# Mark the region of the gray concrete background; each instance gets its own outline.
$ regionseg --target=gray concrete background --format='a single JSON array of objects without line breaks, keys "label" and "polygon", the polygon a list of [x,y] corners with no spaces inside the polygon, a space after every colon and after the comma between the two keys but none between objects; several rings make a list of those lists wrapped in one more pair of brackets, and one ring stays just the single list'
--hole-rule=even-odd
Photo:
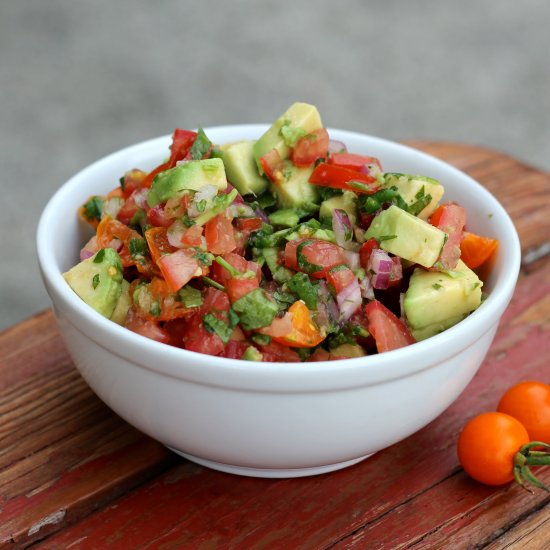
[{"label": "gray concrete background", "polygon": [[173,128],[271,121],[297,99],[317,104],[326,124],[394,139],[425,138],[470,142],[506,151],[532,164],[550,171],[550,2],[530,0],[440,2],[436,1],[258,1],[248,0],[187,2],[171,0],[99,0],[84,3],[65,0],[0,0],[0,185],[2,192],[0,224],[0,330],[50,305],[36,267],[34,245],[36,222],[49,196],[76,171],[109,152],[140,141],[171,132]]}]

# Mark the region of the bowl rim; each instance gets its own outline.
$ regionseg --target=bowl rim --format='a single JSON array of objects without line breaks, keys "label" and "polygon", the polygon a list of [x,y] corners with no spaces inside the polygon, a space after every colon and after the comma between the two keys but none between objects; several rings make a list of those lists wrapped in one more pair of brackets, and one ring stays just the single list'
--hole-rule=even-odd
[{"label": "bowl rim", "polygon": [[[369,384],[406,376],[431,367],[471,345],[497,324],[512,295],[519,272],[521,255],[519,238],[510,216],[495,197],[478,182],[454,166],[427,153],[397,142],[367,134],[334,128],[327,128],[332,138],[342,140],[357,139],[396,149],[408,155],[413,155],[442,169],[449,171],[475,189],[489,206],[506,238],[505,265],[495,282],[495,288],[480,307],[463,321],[439,334],[407,347],[379,354],[356,358],[305,363],[299,362],[253,362],[203,354],[163,344],[134,333],[102,316],[73,293],[65,282],[50,249],[48,228],[56,216],[57,209],[63,198],[75,191],[79,181],[119,157],[132,153],[138,156],[168,145],[172,134],[149,139],[118,150],[103,157],[84,168],[67,180],[50,198],[41,215],[37,226],[36,243],[38,262],[42,277],[55,309],[58,304],[77,329],[82,321],[96,335],[86,332],[86,336],[105,348],[105,341],[121,338],[123,351],[110,344],[109,350],[147,369],[174,377],[203,381],[216,385],[230,382],[235,375],[242,382],[242,376],[255,378],[267,382],[280,382],[273,386],[274,391],[286,379],[321,388],[327,385],[310,384],[322,374],[327,380],[363,371],[362,381]],[[237,124],[204,128],[206,133],[255,133],[259,136],[270,124]],[[163,355],[163,362],[146,362],[146,357]]]}]

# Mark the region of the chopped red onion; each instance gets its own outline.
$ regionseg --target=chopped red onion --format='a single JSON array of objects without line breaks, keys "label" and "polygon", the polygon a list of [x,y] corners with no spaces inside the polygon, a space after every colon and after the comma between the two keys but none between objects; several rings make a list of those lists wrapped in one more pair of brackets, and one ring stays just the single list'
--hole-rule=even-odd
[{"label": "chopped red onion", "polygon": [[[241,203],[245,203],[244,199],[240,193],[239,192],[233,202],[238,204]],[[231,183],[227,182],[227,186],[223,192],[226,194],[228,194],[235,188]]]},{"label": "chopped red onion", "polygon": [[146,210],[149,208],[147,201],[147,197],[149,189],[139,189],[133,193],[133,197],[135,202],[138,207],[143,209]]},{"label": "chopped red onion", "polygon": [[179,248],[183,248],[182,238],[186,230],[185,226],[181,220],[176,220],[167,228],[167,238],[169,243],[173,246]]},{"label": "chopped red onion", "polygon": [[345,249],[344,254],[346,258],[348,267],[353,271],[360,268],[360,255],[358,252],[350,250],[346,250]]},{"label": "chopped red onion", "polygon": [[80,251],[80,260],[82,261],[91,257],[99,250],[96,234],[89,239],[89,240]]},{"label": "chopped red onion", "polygon": [[104,201],[102,212],[102,216],[108,216],[113,219],[117,219],[116,218],[123,204],[123,199],[119,197],[112,197]]},{"label": "chopped red onion", "polygon": [[357,279],[355,279],[340,292],[336,296],[338,306],[340,313],[339,319],[342,321],[347,321],[362,304],[361,290]]},{"label": "chopped red onion", "polygon": [[390,281],[398,281],[402,279],[403,273],[402,267],[401,260],[399,257],[395,256],[391,258],[393,262],[392,271],[391,269],[390,277]]},{"label": "chopped red onion", "polygon": [[394,266],[394,263],[388,253],[380,249],[373,249],[367,266],[367,270],[371,275],[371,282],[374,289],[387,289],[390,281],[390,275]]},{"label": "chopped red onion", "polygon": [[377,163],[369,163],[368,164],[364,164],[359,170],[361,173],[369,175],[373,177],[376,177],[377,175],[383,173]]},{"label": "chopped red onion", "polygon": [[364,277],[360,282],[359,284],[361,292],[362,297],[369,300],[373,300],[375,299],[374,290],[373,288],[369,277]]},{"label": "chopped red onion", "polygon": [[[192,201],[188,208],[188,213],[190,217],[195,217],[199,216],[203,211],[209,207],[212,200],[218,193],[218,189],[215,185],[208,184],[201,187],[195,194]],[[199,211],[198,205],[205,200],[206,206]]]},{"label": "chopped red onion", "polygon": [[347,148],[345,144],[343,142],[335,140],[330,140],[329,142],[328,151],[330,154],[337,153],[345,153],[347,152]]},{"label": "chopped red onion", "polygon": [[269,221],[268,217],[264,211],[263,209],[258,206],[254,209],[256,216],[260,218],[263,222],[268,223],[269,223]]},{"label": "chopped red onion", "polygon": [[335,236],[337,244],[344,248],[349,249],[353,238],[353,228],[350,220],[346,212],[340,209],[334,209],[332,216],[332,226]]}]

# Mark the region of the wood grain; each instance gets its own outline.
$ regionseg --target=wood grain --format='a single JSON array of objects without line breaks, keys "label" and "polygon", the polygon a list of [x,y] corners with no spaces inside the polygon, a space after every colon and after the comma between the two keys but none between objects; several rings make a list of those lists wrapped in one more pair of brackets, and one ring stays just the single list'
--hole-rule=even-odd
[{"label": "wood grain", "polygon": [[[478,375],[457,402],[428,427],[408,439],[351,468],[328,475],[302,479],[276,481],[237,477],[211,471],[177,458],[159,444],[134,430],[108,409],[91,392],[75,370],[58,333],[51,312],[42,313],[0,334],[0,547],[24,547],[41,540],[44,548],[131,548],[281,548],[337,548],[439,547],[447,541],[458,549],[480,544],[518,544],[525,540],[544,541],[546,494],[530,495],[514,487],[486,488],[468,479],[458,465],[454,449],[457,434],[468,417],[493,408],[504,388],[522,378],[548,378],[550,355],[550,263],[547,257],[529,266],[521,277],[512,304],[504,317],[497,337]],[[518,229],[524,252],[550,241],[550,177],[501,154],[475,146],[417,141],[412,144],[458,166],[489,188],[509,211]],[[550,482],[548,470],[540,478]]]}]

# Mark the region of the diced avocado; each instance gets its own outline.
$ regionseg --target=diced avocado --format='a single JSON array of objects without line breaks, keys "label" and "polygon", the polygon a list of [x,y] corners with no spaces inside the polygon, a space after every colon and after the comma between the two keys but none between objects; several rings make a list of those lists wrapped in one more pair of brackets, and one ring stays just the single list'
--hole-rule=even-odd
[{"label": "diced avocado", "polygon": [[109,247],[99,251],[93,256],[79,263],[63,275],[66,281],[80,298],[105,317],[110,318],[114,311],[122,291],[122,283],[123,279],[121,259],[117,252]]},{"label": "diced avocado", "polygon": [[238,193],[237,189],[232,189],[228,194],[223,193],[216,196],[212,201],[211,207],[205,212],[201,214],[193,220],[198,225],[203,225],[221,213],[229,207],[237,197]]},{"label": "diced avocado", "polygon": [[298,212],[295,209],[288,208],[277,210],[269,215],[269,219],[270,223],[274,225],[288,227],[290,228],[295,226],[299,223],[300,217]]},{"label": "diced avocado", "polygon": [[278,250],[275,248],[262,248],[262,254],[269,269],[270,269],[273,279],[277,282],[281,284],[291,279],[293,275],[293,272],[280,263],[279,260]]},{"label": "diced avocado", "polygon": [[[438,204],[444,193],[444,187],[435,179],[423,176],[418,176],[396,173],[384,173],[384,187],[396,187],[399,193],[409,207],[413,207],[418,212],[411,212],[425,221],[437,208]],[[426,196],[430,195],[431,199]]]},{"label": "diced avocado", "polygon": [[286,208],[297,208],[302,207],[311,208],[313,204],[318,204],[318,191],[316,186],[309,183],[309,179],[313,171],[313,167],[299,168],[293,165],[289,162],[285,170],[283,179],[276,184],[271,184],[278,197],[281,207]]},{"label": "diced avocado", "polygon": [[388,209],[381,212],[375,217],[365,235],[365,240],[373,237],[379,241],[381,248],[404,259],[412,261],[426,267],[431,267],[437,260],[447,237],[444,232],[426,222],[392,204]]},{"label": "diced avocado", "polygon": [[413,335],[418,340],[432,336],[456,324],[471,312],[479,307],[481,303],[481,293],[482,283],[475,273],[459,260],[457,267],[451,272],[443,272],[429,271],[419,268],[415,269],[410,279],[409,287],[405,294],[404,303],[404,309],[407,321],[412,330]]},{"label": "diced avocado", "polygon": [[333,357],[343,357],[350,358],[366,356],[367,354],[363,348],[357,344],[345,343],[340,345],[335,348],[331,349],[330,354]]},{"label": "diced avocado", "polygon": [[223,160],[217,158],[189,161],[159,173],[154,179],[151,187],[148,193],[147,200],[149,206],[152,207],[164,202],[186,189],[193,190],[197,190],[206,185],[213,185],[222,191],[226,189],[227,183]]},{"label": "diced avocado", "polygon": [[312,105],[304,103],[294,103],[283,115],[276,120],[273,124],[260,138],[254,145],[253,150],[256,163],[260,174],[263,174],[263,170],[258,159],[275,148],[278,152],[282,160],[289,158],[291,149],[287,143],[293,141],[288,137],[291,135],[295,137],[306,134],[315,130],[323,127],[320,115],[316,107]]},{"label": "diced avocado", "polygon": [[110,317],[112,321],[124,327],[128,311],[132,304],[132,301],[129,293],[130,283],[123,278],[121,285],[121,293],[119,297],[113,312]]},{"label": "diced avocado", "polygon": [[342,195],[338,195],[330,198],[322,202],[319,211],[319,218],[326,223],[332,223],[332,215],[334,210],[339,209],[343,210],[347,213],[351,223],[355,225],[357,217],[357,197],[353,192],[345,191]]},{"label": "diced avocado", "polygon": [[256,361],[262,361],[263,359],[263,355],[258,349],[253,346],[249,346],[242,355],[241,360]]},{"label": "diced avocado", "polygon": [[222,146],[223,153],[222,158],[227,176],[227,178],[242,195],[259,195],[268,187],[268,181],[258,173],[253,151],[254,141],[240,141],[242,142],[233,143]]}]

